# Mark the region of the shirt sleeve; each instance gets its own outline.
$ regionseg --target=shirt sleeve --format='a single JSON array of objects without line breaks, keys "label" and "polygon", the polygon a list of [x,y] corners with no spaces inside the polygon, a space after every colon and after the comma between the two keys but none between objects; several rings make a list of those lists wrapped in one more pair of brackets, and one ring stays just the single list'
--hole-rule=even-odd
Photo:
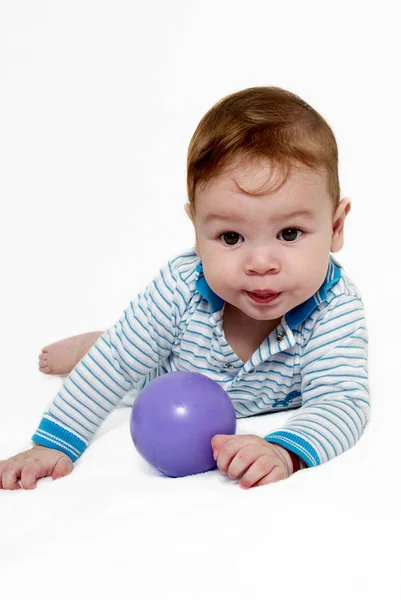
[{"label": "shirt sleeve", "polygon": [[309,467],[321,464],[354,446],[361,436],[369,417],[370,405],[368,375],[368,338],[362,301],[358,297],[342,295],[331,300],[313,328],[312,334],[303,349],[300,361],[302,405],[281,428],[274,431],[264,438],[268,441],[281,445],[301,457]]},{"label": "shirt sleeve", "polygon": [[32,438],[35,443],[62,451],[75,461],[87,447],[98,428],[129,391],[152,370],[156,368],[161,360],[170,354],[177,332],[179,320],[178,316],[183,308],[184,300],[179,288],[180,275],[169,262],[148,287],[128,306],[120,320],[103,334],[71,372],[48,409],[43,415],[40,423]]}]

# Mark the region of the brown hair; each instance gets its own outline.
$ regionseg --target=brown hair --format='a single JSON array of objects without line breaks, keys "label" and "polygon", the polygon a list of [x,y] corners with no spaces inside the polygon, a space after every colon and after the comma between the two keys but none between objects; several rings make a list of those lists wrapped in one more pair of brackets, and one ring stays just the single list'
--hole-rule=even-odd
[{"label": "brown hair", "polygon": [[202,118],[191,139],[188,150],[187,163],[187,184],[188,198],[194,215],[196,187],[201,183],[206,184],[211,177],[216,176],[230,163],[239,158],[249,158],[266,157],[282,172],[283,176],[279,188],[285,183],[292,167],[299,163],[327,174],[327,190],[333,202],[333,215],[340,198],[340,190],[338,172],[338,147],[333,132],[322,116],[295,94],[278,87],[253,87],[228,95],[215,104]]}]

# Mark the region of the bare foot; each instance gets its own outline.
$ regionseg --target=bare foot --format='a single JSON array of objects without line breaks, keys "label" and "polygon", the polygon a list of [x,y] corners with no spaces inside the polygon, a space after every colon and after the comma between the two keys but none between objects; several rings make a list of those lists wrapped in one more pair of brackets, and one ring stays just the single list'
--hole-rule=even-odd
[{"label": "bare foot", "polygon": [[86,333],[60,340],[43,348],[39,357],[39,370],[45,374],[52,374],[65,375],[71,372],[76,365],[95,343],[103,333],[102,331]]}]

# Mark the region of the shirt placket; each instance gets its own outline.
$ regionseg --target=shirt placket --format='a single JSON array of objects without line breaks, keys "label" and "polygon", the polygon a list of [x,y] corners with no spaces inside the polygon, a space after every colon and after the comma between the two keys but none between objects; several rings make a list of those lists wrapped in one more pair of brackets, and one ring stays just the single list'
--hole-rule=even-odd
[{"label": "shirt placket", "polygon": [[258,368],[261,364],[266,362],[277,353],[287,350],[295,345],[295,338],[290,328],[283,317],[281,324],[265,339],[261,345],[253,354],[247,362],[243,366],[237,374],[236,381],[240,380],[249,373],[256,372]]},{"label": "shirt placket", "polygon": [[222,314],[223,316],[223,310],[211,314],[209,321],[213,327],[213,331],[211,343],[211,352],[210,356],[212,364],[221,370],[226,370],[231,371],[234,375],[234,372],[239,370],[243,365],[242,361],[238,358],[228,344],[224,335]]}]

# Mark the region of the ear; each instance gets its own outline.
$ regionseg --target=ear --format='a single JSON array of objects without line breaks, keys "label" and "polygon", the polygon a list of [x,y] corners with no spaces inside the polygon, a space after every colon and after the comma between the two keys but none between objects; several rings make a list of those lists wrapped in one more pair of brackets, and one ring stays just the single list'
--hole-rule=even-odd
[{"label": "ear", "polygon": [[195,229],[196,240],[195,241],[195,251],[196,253],[200,258],[200,254],[198,241],[195,224],[193,212],[190,204],[188,203],[187,203],[184,205],[184,209],[187,215],[190,219]]},{"label": "ear", "polygon": [[190,203],[186,203],[184,206],[184,209],[187,215],[190,219],[193,224],[194,224],[194,217],[192,211],[192,209]]},{"label": "ear", "polygon": [[331,252],[338,252],[342,248],[344,241],[344,224],[346,216],[348,215],[351,209],[351,202],[350,198],[343,198],[339,204],[334,215],[333,220],[332,228],[333,234],[332,232]]}]

